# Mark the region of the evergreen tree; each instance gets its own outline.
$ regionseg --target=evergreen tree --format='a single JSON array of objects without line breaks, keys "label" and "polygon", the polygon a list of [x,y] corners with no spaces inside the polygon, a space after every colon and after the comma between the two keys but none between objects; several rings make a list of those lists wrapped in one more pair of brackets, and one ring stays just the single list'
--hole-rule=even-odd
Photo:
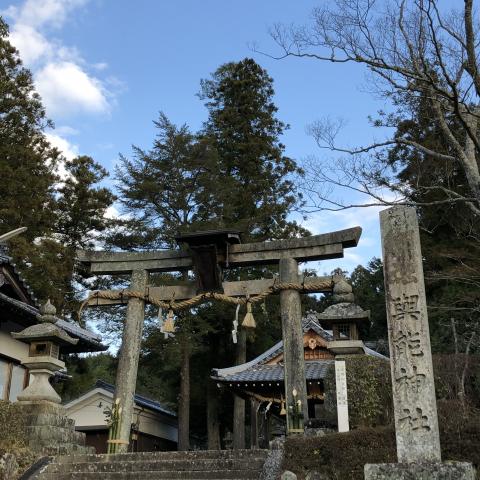
[{"label": "evergreen tree", "polygon": [[[0,170],[1,174],[0,187],[0,232],[4,233],[20,226],[28,227],[28,231],[23,236],[23,242],[30,242],[37,237],[49,232],[53,216],[54,202],[55,168],[59,154],[47,141],[43,130],[52,125],[47,118],[39,96],[35,91],[30,71],[23,67],[18,52],[8,40],[8,26],[0,16]],[[22,242],[22,238],[15,241]]]},{"label": "evergreen tree", "polygon": [[93,242],[97,239],[97,235],[105,231],[111,222],[105,217],[106,211],[112,204],[114,200],[114,196],[108,188],[98,186],[108,175],[107,171],[90,157],[86,156],[79,156],[65,163],[66,177],[57,191],[56,207],[57,215],[55,227],[55,232],[60,238],[62,244],[72,250],[79,248],[90,248],[94,246]]},{"label": "evergreen tree", "polygon": [[361,326],[362,330],[360,333],[361,338],[365,340],[372,340],[376,341],[381,340],[386,344],[388,340],[385,300],[383,266],[382,261],[377,258],[372,258],[365,267],[361,265],[357,266],[350,275],[350,279],[355,297],[355,302],[363,308],[370,311],[370,325]]},{"label": "evergreen tree", "polygon": [[123,229],[109,239],[111,243],[123,249],[162,248],[175,247],[174,238],[178,231],[208,225],[212,221],[213,211],[215,176],[216,157],[208,142],[197,138],[186,125],[178,127],[171,122],[164,113],[160,113],[158,120],[154,122],[158,132],[150,152],[134,145],[132,159],[121,156],[119,165],[116,170],[116,175],[119,198],[125,212],[130,214],[134,219],[127,222],[130,231],[128,235]]},{"label": "evergreen tree", "polygon": [[247,58],[239,62],[232,62],[222,65],[213,73],[211,78],[202,80],[200,98],[206,101],[209,117],[204,126],[203,134],[211,140],[218,153],[217,173],[219,180],[217,188],[221,210],[217,212],[219,225],[233,227],[243,232],[245,239],[252,238],[260,240],[285,237],[300,232],[306,234],[293,222],[287,220],[288,215],[299,199],[290,175],[301,173],[294,160],[284,156],[285,147],[279,139],[288,126],[276,117],[278,109],[273,102],[273,80],[264,69],[252,59]]},{"label": "evergreen tree", "polygon": [[75,249],[80,248],[88,248],[93,246],[95,242],[101,241],[101,234],[105,231],[112,221],[105,217],[106,210],[113,202],[113,195],[107,188],[96,185],[106,177],[107,172],[89,157],[82,156],[65,162],[66,179],[57,184],[53,205],[51,224],[48,231],[42,236],[37,237],[33,243],[17,242],[15,252],[24,264],[22,271],[27,277],[30,284],[40,299],[50,298],[59,313],[68,316],[78,309],[78,289],[84,282],[83,278],[75,272]]},{"label": "evergreen tree", "polygon": [[[75,247],[84,247],[106,227],[105,212],[114,199],[107,189],[94,186],[106,176],[106,172],[89,157],[80,157],[68,162],[49,144],[44,131],[54,126],[47,118],[40,97],[35,91],[30,71],[23,67],[18,52],[8,41],[8,26],[0,17],[0,199],[0,233],[24,226],[28,228],[25,234],[14,239],[10,245],[10,251],[19,269],[40,299],[51,298],[60,313],[69,313],[65,308],[73,299],[73,263]],[[60,162],[64,162],[67,177],[61,180],[55,172]]]}]

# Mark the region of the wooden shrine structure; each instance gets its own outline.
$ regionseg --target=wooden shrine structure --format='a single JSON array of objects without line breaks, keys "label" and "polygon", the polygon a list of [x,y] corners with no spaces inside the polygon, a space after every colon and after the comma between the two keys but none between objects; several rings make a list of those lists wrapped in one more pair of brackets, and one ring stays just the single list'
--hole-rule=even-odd
[{"label": "wooden shrine structure", "polygon": [[[344,257],[344,249],[356,246],[361,234],[361,227],[353,228],[307,237],[264,242],[241,244],[238,231],[209,231],[186,235],[176,238],[182,248],[171,250],[144,252],[95,252],[79,251],[77,255],[79,261],[88,268],[91,274],[102,275],[131,274],[130,288],[126,290],[94,293],[86,300],[86,305],[97,306],[127,303],[127,312],[123,332],[116,381],[115,399],[121,407],[116,453],[126,452],[129,441],[131,419],[144,317],[145,301],[172,309],[192,307],[195,302],[212,299],[227,299],[242,298],[235,303],[248,304],[271,293],[279,292],[280,296],[282,331],[284,346],[284,380],[286,406],[301,404],[304,418],[308,417],[305,375],[303,330],[301,320],[301,293],[332,292],[338,287],[337,294],[341,294],[343,276],[337,284],[335,277],[304,277],[299,275],[298,263]],[[236,282],[222,282],[222,272],[233,267],[279,265],[279,280],[266,279]],[[185,286],[149,286],[149,272],[175,272],[195,270],[196,283]],[[292,419],[287,414],[287,431],[291,429]]]}]

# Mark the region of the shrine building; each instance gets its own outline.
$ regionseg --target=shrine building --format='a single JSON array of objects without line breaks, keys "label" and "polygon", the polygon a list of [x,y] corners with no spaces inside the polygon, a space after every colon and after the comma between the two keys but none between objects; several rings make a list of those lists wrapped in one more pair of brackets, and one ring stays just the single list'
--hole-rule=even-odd
[{"label": "shrine building", "polygon": [[[325,424],[323,416],[323,405],[326,394],[324,380],[330,369],[334,367],[335,359],[342,359],[354,355],[367,355],[374,356],[388,360],[385,356],[367,347],[359,337],[359,323],[368,321],[370,313],[352,302],[342,302],[329,307],[322,313],[309,312],[302,320],[305,369],[308,407],[308,418],[307,425],[327,427],[334,427]],[[245,399],[250,399],[254,415],[252,431],[256,433],[257,438],[252,440],[259,447],[267,445],[272,436],[284,434],[285,424],[285,399],[284,386],[283,341],[280,341],[268,350],[247,363],[223,369],[213,369],[211,376],[220,388],[225,388]]]}]

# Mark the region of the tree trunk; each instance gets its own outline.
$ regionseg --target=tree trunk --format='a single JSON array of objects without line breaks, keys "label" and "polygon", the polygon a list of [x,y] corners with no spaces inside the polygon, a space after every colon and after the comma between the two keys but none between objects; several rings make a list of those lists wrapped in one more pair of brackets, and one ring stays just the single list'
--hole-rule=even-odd
[{"label": "tree trunk", "polygon": [[466,397],[465,386],[466,376],[469,366],[469,357],[471,345],[476,335],[476,332],[473,332],[466,346],[465,353],[465,357],[464,364],[460,380],[459,396],[463,407],[464,411],[466,410]]},{"label": "tree trunk", "polygon": [[190,393],[190,347],[187,336],[183,334],[180,345],[181,353],[180,389],[178,409],[178,451],[185,451],[190,449],[189,437]]},{"label": "tree trunk", "polygon": [[[233,449],[245,449],[245,400],[239,396],[235,394],[234,399],[233,433]],[[246,362],[246,334],[245,329],[240,327],[238,333],[238,342],[236,346],[236,358],[235,365],[240,365]]]},{"label": "tree trunk", "polygon": [[258,448],[258,439],[257,424],[258,426],[257,419],[257,413],[258,403],[254,398],[250,398],[250,420],[251,418],[250,427],[250,449],[254,449]]},{"label": "tree trunk", "polygon": [[207,387],[207,424],[208,446],[208,450],[220,450],[220,429],[218,413],[218,392],[215,383],[209,379]]}]

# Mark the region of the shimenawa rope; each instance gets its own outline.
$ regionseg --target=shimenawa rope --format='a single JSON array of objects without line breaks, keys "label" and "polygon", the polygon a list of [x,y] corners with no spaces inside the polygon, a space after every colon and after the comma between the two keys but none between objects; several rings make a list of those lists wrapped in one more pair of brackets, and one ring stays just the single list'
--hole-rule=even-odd
[{"label": "shimenawa rope", "polygon": [[211,300],[215,300],[240,305],[254,304],[263,300],[271,294],[284,290],[293,290],[305,292],[328,289],[333,288],[334,283],[333,276],[331,280],[307,284],[301,283],[275,283],[266,290],[255,296],[241,297],[231,297],[222,293],[212,292],[203,293],[186,300],[177,302],[173,299],[169,302],[162,301],[151,296],[147,293],[138,291],[123,290],[118,292],[96,291],[92,292],[86,300],[81,305],[78,312],[79,320],[85,306],[87,306],[91,300],[95,299],[122,300],[132,298],[137,298],[161,308],[175,311],[187,309],[201,303]]}]

